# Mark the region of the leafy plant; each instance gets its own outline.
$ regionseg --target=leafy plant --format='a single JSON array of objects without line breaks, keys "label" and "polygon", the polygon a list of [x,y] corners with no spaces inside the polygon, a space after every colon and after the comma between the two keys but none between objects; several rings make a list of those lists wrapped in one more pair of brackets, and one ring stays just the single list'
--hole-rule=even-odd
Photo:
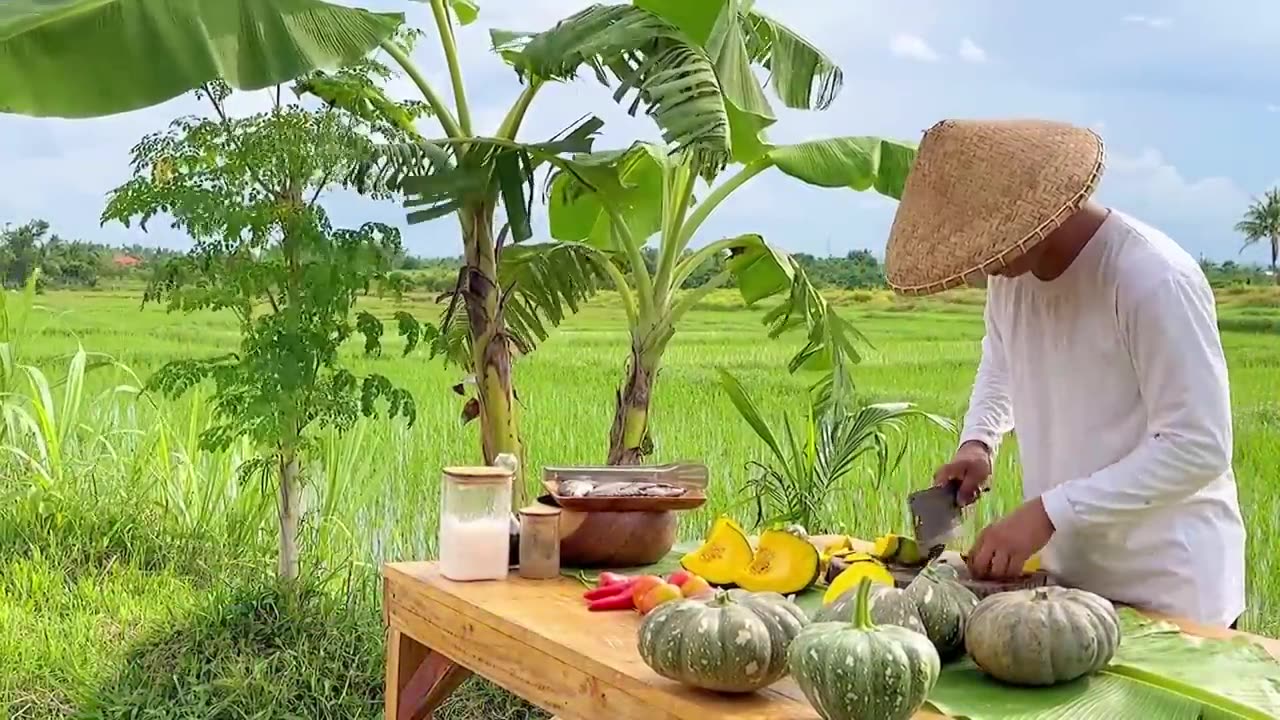
[{"label": "leafy plant", "polygon": [[865,473],[876,488],[898,467],[907,447],[907,421],[917,418],[948,432],[955,432],[953,421],[918,409],[909,403],[879,403],[850,408],[847,380],[829,377],[823,392],[814,393],[802,419],[783,418],[781,433],[775,431],[741,383],[729,372],[718,368],[721,385],[741,417],[768,448],[772,457],[766,462],[750,461],[747,468],[752,472],[748,489],[757,509],[757,525],[796,523],[812,531],[836,531],[831,512],[845,492],[860,489],[850,485],[855,476]]},{"label": "leafy plant", "polygon": [[[573,157],[570,162],[559,162],[549,184],[551,233],[560,242],[529,246],[544,252],[562,252],[566,247],[579,250],[581,259],[602,267],[621,297],[631,336],[631,350],[622,384],[617,393],[608,454],[609,464],[638,464],[651,450],[648,410],[661,359],[683,316],[711,292],[732,282],[750,305],[773,296],[781,299],[763,318],[770,339],[801,328],[806,340],[787,365],[789,371],[830,369],[858,363],[861,334],[829,306],[797,260],[753,233],[718,240],[692,252],[688,249],[699,228],[724,200],[753,177],[773,167],[808,183],[828,187],[876,188],[890,197],[898,197],[914,154],[912,146],[874,137],[830,139],[789,146],[770,146],[765,153],[713,188],[702,204],[694,205],[698,166],[696,156],[687,152],[668,154],[663,148],[641,142],[626,150]],[[570,293],[579,274],[562,273],[550,278],[528,277],[512,271],[512,281],[525,287],[550,280],[562,293]],[[722,269],[693,291],[679,292],[688,278],[706,264],[720,262]],[[658,238],[657,269],[651,273],[640,248],[655,232]]]},{"label": "leafy plant", "polygon": [[[824,109],[838,93],[842,71],[810,43],[743,2],[683,4],[637,2],[636,6],[593,6],[532,37],[509,43],[520,50],[513,63],[524,76],[569,79],[586,66],[606,85],[616,85],[618,101],[638,85],[640,98],[655,97],[649,111],[663,125],[666,144],[637,143],[626,149],[575,155],[568,161],[553,159],[549,190],[551,235],[558,241],[528,248],[550,253],[574,248],[580,270],[539,277],[503,270],[517,288],[540,287],[550,294],[574,296],[577,277],[592,278],[591,266],[599,266],[621,296],[631,334],[631,349],[622,383],[617,392],[607,460],[611,464],[636,464],[652,451],[649,422],[650,401],[662,357],[683,315],[713,290],[734,283],[749,304],[778,295],[785,299],[764,317],[770,338],[803,326],[807,341],[789,364],[790,371],[856,363],[858,332],[830,309],[797,261],[752,233],[721,239],[691,253],[689,248],[701,226],[733,192],[772,167],[811,185],[868,190],[899,198],[916,150],[908,144],[872,137],[835,138],[786,146],[770,145],[762,131],[775,120],[751,66],[771,70],[771,86],[787,107]],[[719,260],[723,267],[693,292],[677,294],[692,275]],[[633,45],[636,57],[618,65],[604,52],[611,42]],[[647,264],[643,247],[657,234],[656,268]],[[715,184],[718,174],[731,162],[742,165],[729,179]],[[707,183],[707,198],[695,206],[699,178]]]},{"label": "leafy plant", "polygon": [[[787,29],[736,3],[700,3],[684,9],[671,3],[642,1],[633,5],[595,6],[569,17],[545,34],[493,31],[494,49],[528,82],[493,135],[474,133],[453,32],[454,19],[463,24],[474,18],[474,5],[461,12],[455,3],[430,0],[455,101],[453,110],[393,42],[381,47],[408,72],[438,121],[446,137],[380,146],[358,172],[361,187],[382,187],[406,194],[410,224],[455,215],[462,229],[464,262],[440,327],[443,342],[432,350],[460,363],[474,380],[475,396],[465,401],[463,418],[480,418],[482,450],[488,463],[504,452],[523,458],[511,371],[513,350],[527,352],[561,319],[612,278],[617,267],[594,262],[590,248],[558,249],[537,260],[516,249],[532,236],[531,213],[533,174],[547,163],[564,168],[566,154],[587,155],[601,122],[591,116],[546,143],[517,143],[516,134],[544,82],[570,79],[580,67],[589,67],[605,82],[611,73],[618,85],[617,101],[629,95],[631,113],[643,107],[661,129],[666,143],[686,154],[697,173],[710,178],[732,158],[734,122],[756,136],[772,112],[725,82],[730,77],[749,77],[752,63],[771,69],[778,92],[791,107],[828,103],[840,76],[823,57]],[[711,54],[707,21],[724,25]],[[576,172],[596,176],[591,162],[578,162]],[[637,258],[628,246],[618,244],[634,266]],[[596,181],[608,182],[613,172],[605,168]],[[495,216],[500,207],[505,218],[496,232]],[[645,276],[636,275],[637,288],[645,287]]]},{"label": "leafy plant", "polygon": [[[151,388],[176,397],[207,380],[213,380],[212,423],[199,436],[203,448],[222,451],[244,436],[263,452],[245,471],[269,471],[278,479],[280,532],[279,575],[290,580],[298,576],[303,458],[311,431],[329,426],[342,433],[384,401],[389,416],[415,421],[415,405],[408,393],[377,373],[359,379],[339,362],[338,349],[352,334],[364,334],[367,347],[378,348],[382,323],[367,313],[353,318],[357,298],[386,277],[401,247],[397,229],[372,222],[356,228],[333,228],[318,200],[350,172],[352,148],[371,146],[370,133],[395,132],[393,127],[369,123],[354,114],[283,103],[277,90],[271,111],[244,117],[230,117],[223,104],[232,91],[223,83],[210,83],[197,94],[211,102],[215,118],[177,118],[166,131],[146,136],[133,150],[133,178],[111,193],[102,221],[138,222],[143,229],[157,214],[166,214],[195,241],[192,251],[167,262],[146,290],[144,302],[165,302],[170,311],[226,310],[239,320],[240,350],[219,356],[169,362],[150,379]],[[353,84],[359,75],[352,70],[343,79]],[[363,83],[374,87],[372,68]]]},{"label": "leafy plant", "polygon": [[1262,198],[1254,201],[1247,210],[1244,218],[1235,225],[1235,230],[1246,236],[1241,251],[1259,242],[1268,242],[1271,257],[1270,268],[1275,282],[1280,285],[1280,269],[1276,266],[1280,258],[1280,186],[1267,191]]},{"label": "leafy plant", "polygon": [[401,13],[378,13],[315,0],[268,0],[257,2],[225,2],[221,0],[59,0],[55,2],[17,1],[0,4],[0,112],[75,118],[105,116],[159,104],[218,79],[238,90],[259,90],[287,82],[320,68],[337,67],[358,61],[381,42],[391,37],[404,21]]}]

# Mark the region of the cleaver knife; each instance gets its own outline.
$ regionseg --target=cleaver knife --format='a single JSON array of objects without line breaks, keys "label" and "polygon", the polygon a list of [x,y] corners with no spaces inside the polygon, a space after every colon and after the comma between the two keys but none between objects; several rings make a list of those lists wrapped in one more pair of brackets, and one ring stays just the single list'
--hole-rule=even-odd
[{"label": "cleaver knife", "polygon": [[957,497],[960,484],[957,480],[944,485],[931,487],[908,495],[908,506],[913,519],[914,537],[921,550],[933,555],[954,536],[962,521],[962,510]]}]

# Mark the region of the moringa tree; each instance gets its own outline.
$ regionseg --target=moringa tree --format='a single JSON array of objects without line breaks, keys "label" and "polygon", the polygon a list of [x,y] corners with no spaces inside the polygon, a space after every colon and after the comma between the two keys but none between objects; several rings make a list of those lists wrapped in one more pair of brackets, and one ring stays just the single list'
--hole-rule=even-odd
[{"label": "moringa tree", "polygon": [[1254,201],[1247,210],[1243,218],[1235,226],[1235,230],[1246,237],[1241,251],[1260,242],[1268,242],[1271,256],[1270,267],[1275,284],[1280,284],[1280,272],[1277,267],[1277,263],[1280,258],[1280,188],[1274,188],[1267,191],[1262,198]]},{"label": "moringa tree", "polygon": [[[407,392],[376,373],[359,379],[339,360],[339,347],[357,332],[365,336],[366,347],[377,347],[382,323],[367,313],[355,314],[356,299],[388,274],[401,247],[398,230],[375,222],[352,228],[333,228],[320,200],[350,172],[351,148],[371,145],[371,136],[403,133],[403,129],[379,120],[371,124],[349,114],[283,102],[278,87],[271,95],[272,109],[245,117],[230,116],[225,105],[231,87],[216,80],[197,93],[212,106],[212,117],[181,117],[167,130],[144,137],[133,149],[133,178],[110,193],[102,221],[138,222],[144,231],[152,218],[166,215],[195,242],[191,251],[166,263],[145,292],[144,302],[166,302],[170,311],[227,311],[236,317],[241,335],[238,349],[216,357],[184,359],[165,364],[149,382],[165,395],[176,396],[209,379],[214,383],[213,424],[201,433],[201,446],[215,451],[242,437],[250,437],[263,455],[242,470],[274,475],[279,486],[279,576],[289,580],[299,576],[299,530],[305,461],[312,433],[327,426],[343,432],[362,415],[375,415],[377,402],[385,401],[389,416],[415,420],[415,405]],[[362,80],[364,96],[385,99],[370,78],[379,68],[367,64],[341,73],[341,80],[354,89]],[[398,108],[410,126],[414,107]]]}]

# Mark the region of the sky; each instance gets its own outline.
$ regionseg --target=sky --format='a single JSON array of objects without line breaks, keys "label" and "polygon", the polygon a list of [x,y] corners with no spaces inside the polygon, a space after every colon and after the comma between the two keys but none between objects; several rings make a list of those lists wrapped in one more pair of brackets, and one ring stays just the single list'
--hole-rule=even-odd
[{"label": "sky", "polygon": [[[879,135],[917,142],[926,129],[942,118],[1042,117],[1092,127],[1104,138],[1109,156],[1098,199],[1163,230],[1195,257],[1263,262],[1267,257],[1262,246],[1240,253],[1242,238],[1231,228],[1255,197],[1280,182],[1280,4],[1270,0],[1080,0],[1071,4],[993,0],[758,0],[756,7],[809,38],[844,68],[844,89],[825,112],[787,110],[774,101],[778,122],[768,130],[774,144],[846,135]],[[108,191],[129,179],[129,151],[144,134],[163,129],[174,117],[208,110],[189,94],[161,105],[105,118],[69,120],[0,116],[0,226],[41,216],[62,236],[111,243],[188,247],[188,239],[158,220],[146,232],[98,222]],[[867,248],[881,257],[896,203],[871,193],[808,187],[775,171],[762,174],[733,194],[694,240],[696,246],[733,233],[758,232],[787,251],[826,255]],[[457,33],[476,132],[491,133],[519,91],[519,80],[489,49],[489,28],[537,31],[590,4],[580,0],[481,0],[481,18]],[[636,138],[659,138],[650,120],[630,117],[591,76],[540,92],[520,138],[534,141],[552,135],[589,112],[607,122],[596,149],[623,147]],[[336,225],[378,220],[400,225],[408,252],[422,256],[454,256],[460,252],[456,223],[450,218],[408,227],[400,204],[337,193],[327,196],[326,206]],[[426,4],[398,0],[340,0],[343,4],[404,12],[410,25],[427,30],[413,59],[440,92],[448,94],[449,84]],[[260,92],[236,94],[230,108],[237,115],[266,109],[267,95]],[[389,87],[395,97],[421,98],[405,78]],[[545,212],[539,210],[534,230],[545,239]],[[438,135],[425,119],[423,133]]]}]

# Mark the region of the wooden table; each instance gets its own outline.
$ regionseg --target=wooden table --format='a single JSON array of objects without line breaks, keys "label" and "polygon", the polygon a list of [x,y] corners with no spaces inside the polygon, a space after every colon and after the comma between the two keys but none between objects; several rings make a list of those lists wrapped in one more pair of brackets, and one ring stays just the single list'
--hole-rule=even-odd
[{"label": "wooden table", "polygon": [[[657,676],[638,656],[636,638],[640,617],[633,612],[589,613],[581,597],[585,586],[568,578],[530,582],[513,576],[506,582],[458,583],[443,579],[434,563],[416,562],[384,565],[384,618],[388,627],[385,712],[387,720],[418,720],[431,717],[435,708],[473,672],[565,720],[705,720],[727,718],[738,720],[818,720],[818,716],[789,677],[755,694],[738,697],[720,696],[689,688]],[[1243,634],[1171,619],[1189,633],[1209,637],[1226,637]],[[1274,656],[1280,659],[1280,641],[1251,636]],[[940,720],[943,716],[923,710],[916,718]]]}]

